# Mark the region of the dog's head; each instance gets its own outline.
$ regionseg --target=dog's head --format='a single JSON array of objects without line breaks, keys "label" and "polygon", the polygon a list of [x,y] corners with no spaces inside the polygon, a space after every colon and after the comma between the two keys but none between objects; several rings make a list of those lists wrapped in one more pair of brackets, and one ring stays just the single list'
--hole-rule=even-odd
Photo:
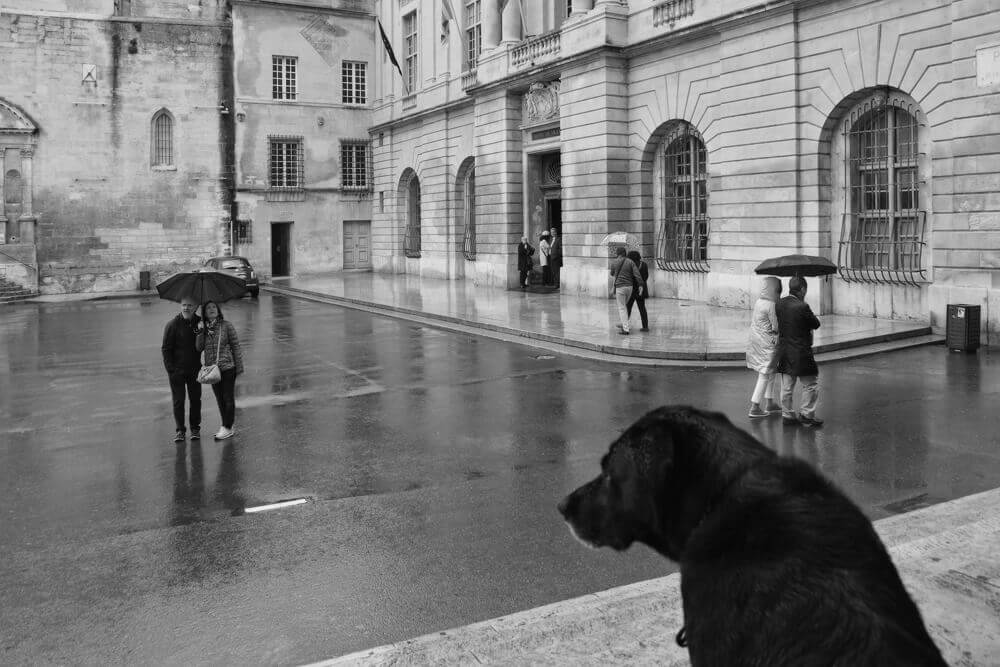
[{"label": "dog's head", "polygon": [[601,461],[601,474],[574,491],[559,503],[558,507],[575,537],[591,547],[608,546],[617,550],[627,549],[635,541],[645,543],[671,559],[678,559],[691,532],[730,481],[754,458],[774,455],[745,432],[733,426],[723,414],[703,411],[685,406],[666,406],[648,413],[633,424],[614,442]]}]

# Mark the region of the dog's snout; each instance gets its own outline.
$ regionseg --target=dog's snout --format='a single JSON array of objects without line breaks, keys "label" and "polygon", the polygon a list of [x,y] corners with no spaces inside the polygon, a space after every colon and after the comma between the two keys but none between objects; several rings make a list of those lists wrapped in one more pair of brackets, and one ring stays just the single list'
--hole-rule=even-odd
[{"label": "dog's snout", "polygon": [[557,508],[564,518],[568,518],[567,514],[570,500],[570,496],[567,496],[558,503]]}]

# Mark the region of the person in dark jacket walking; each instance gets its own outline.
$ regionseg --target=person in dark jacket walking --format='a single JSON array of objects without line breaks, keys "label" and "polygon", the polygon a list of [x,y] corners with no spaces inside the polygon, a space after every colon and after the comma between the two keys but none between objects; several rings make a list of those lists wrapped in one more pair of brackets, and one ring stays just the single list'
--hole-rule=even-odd
[{"label": "person in dark jacket walking", "polygon": [[185,419],[185,391],[189,405],[188,423],[192,440],[200,439],[201,411],[201,386],[197,381],[197,375],[201,366],[199,352],[196,346],[196,330],[201,320],[196,313],[196,303],[193,297],[184,297],[181,301],[181,312],[166,324],[161,347],[164,366],[168,375],[172,397],[176,432],[174,442],[183,442],[186,436]]},{"label": "person in dark jacket walking", "polygon": [[630,335],[629,324],[630,316],[626,306],[632,295],[634,285],[639,284],[644,291],[645,284],[635,263],[628,258],[624,247],[617,247],[616,252],[616,258],[611,262],[610,274],[614,279],[613,283],[614,295],[617,302],[620,324],[618,328],[621,335]]},{"label": "person in dark jacket walking", "polygon": [[[781,299],[776,306],[776,316],[778,324],[778,338],[775,351],[776,369],[782,376],[781,398],[783,423],[788,424],[800,423],[810,427],[820,427],[824,421],[815,417],[815,411],[819,393],[818,382],[818,368],[812,351],[813,331],[820,327],[820,322],[804,299],[807,291],[805,278],[793,277],[789,282],[789,295]],[[793,407],[794,391],[798,379],[802,382],[803,395],[797,420]]]},{"label": "person in dark jacket walking", "polygon": [[627,312],[630,319],[633,303],[637,306],[640,315],[642,326],[640,331],[649,331],[647,311],[645,305],[646,293],[646,289],[648,285],[648,266],[642,259],[639,250],[632,250],[627,253],[627,257],[635,263],[639,270],[641,281],[637,282],[633,287],[633,292],[626,305]]},{"label": "person in dark jacket walking", "polygon": [[532,268],[532,261],[531,257],[534,255],[535,249],[529,244],[527,236],[522,236],[521,241],[518,245],[518,260],[519,286],[523,289],[528,287],[528,275]]}]

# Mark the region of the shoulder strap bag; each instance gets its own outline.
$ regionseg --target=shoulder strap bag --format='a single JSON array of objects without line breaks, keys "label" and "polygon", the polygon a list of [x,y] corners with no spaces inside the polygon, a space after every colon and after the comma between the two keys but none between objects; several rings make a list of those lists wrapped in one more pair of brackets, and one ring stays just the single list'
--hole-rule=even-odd
[{"label": "shoulder strap bag", "polygon": [[204,384],[217,384],[221,379],[221,371],[218,365],[219,356],[221,351],[221,342],[223,325],[221,320],[219,324],[217,347],[216,363],[212,365],[203,365],[200,370],[197,377],[198,382]]}]

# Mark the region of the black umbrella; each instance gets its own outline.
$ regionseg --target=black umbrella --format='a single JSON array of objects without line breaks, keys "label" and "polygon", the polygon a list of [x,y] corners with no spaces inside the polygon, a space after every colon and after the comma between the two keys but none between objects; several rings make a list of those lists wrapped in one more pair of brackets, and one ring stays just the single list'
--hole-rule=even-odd
[{"label": "black umbrella", "polygon": [[807,277],[829,275],[838,272],[835,264],[824,257],[805,255],[786,255],[767,259],[755,268],[755,273],[759,274],[786,277]]},{"label": "black umbrella", "polygon": [[156,285],[160,298],[178,302],[185,297],[192,297],[198,299],[200,304],[206,301],[224,302],[234,298],[241,298],[247,291],[245,280],[232,274],[211,270],[193,270],[172,275]]}]

